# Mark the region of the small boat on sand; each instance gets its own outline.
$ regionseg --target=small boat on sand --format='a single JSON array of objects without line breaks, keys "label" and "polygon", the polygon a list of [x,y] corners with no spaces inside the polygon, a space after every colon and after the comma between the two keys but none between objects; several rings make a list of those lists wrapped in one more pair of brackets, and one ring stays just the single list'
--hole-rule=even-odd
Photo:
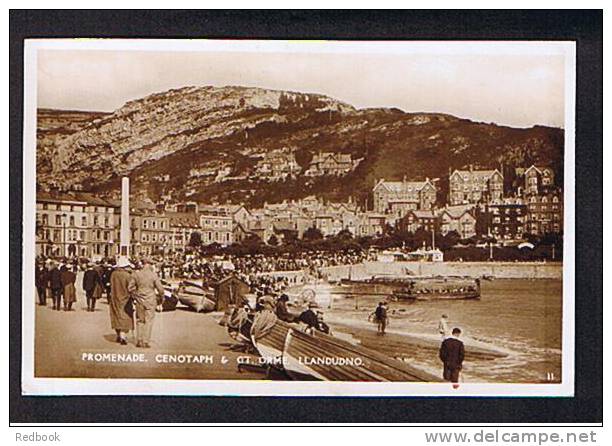
[{"label": "small boat on sand", "polygon": [[176,295],[181,304],[187,306],[197,312],[207,312],[214,311],[216,305],[213,299],[214,295],[214,291],[206,289],[201,286],[191,282],[184,282],[179,285]]},{"label": "small boat on sand", "polygon": [[439,382],[440,378],[427,372],[398,360],[340,338],[317,331],[305,332],[300,325],[277,321],[269,333],[252,343],[260,355],[273,365],[282,368],[288,376],[296,380],[363,381]]}]

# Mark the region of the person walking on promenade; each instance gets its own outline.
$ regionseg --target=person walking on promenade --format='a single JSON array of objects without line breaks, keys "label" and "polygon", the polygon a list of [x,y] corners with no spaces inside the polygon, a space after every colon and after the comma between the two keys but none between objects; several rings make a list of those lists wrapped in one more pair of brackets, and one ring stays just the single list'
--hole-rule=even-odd
[{"label": "person walking on promenade", "polygon": [[69,269],[66,265],[62,265],[60,272],[60,275],[62,284],[63,298],[64,303],[63,308],[64,311],[72,311],[72,306],[76,299],[76,291],[75,286],[76,278],[76,274]]},{"label": "person walking on promenade", "polygon": [[63,287],[61,279],[61,274],[55,261],[51,261],[49,265],[50,266],[49,275],[49,286],[51,290],[53,302],[53,310],[59,311],[60,309],[62,295],[62,291]]},{"label": "person walking on promenade", "polygon": [[122,256],[117,263],[117,267],[110,276],[111,290],[111,297],[109,303],[111,326],[115,331],[117,335],[116,341],[122,345],[127,345],[127,332],[134,329],[133,314],[133,302],[128,288],[132,273],[128,259]]},{"label": "person walking on promenade", "polygon": [[99,274],[94,268],[93,264],[89,263],[83,277],[82,287],[85,292],[86,296],[87,304],[87,311],[91,312],[95,311],[96,300],[102,296],[102,286],[101,279]]},{"label": "person walking on promenade", "polygon": [[375,311],[375,317],[377,322],[378,330],[378,335],[385,335],[385,331],[388,324],[388,319],[387,306],[386,302],[379,302],[379,304]]},{"label": "person walking on promenade", "polygon": [[42,262],[37,262],[35,272],[35,285],[37,290],[39,305],[46,306],[47,289],[49,280],[49,275],[47,270],[45,266]]},{"label": "person walking on promenade", "polygon": [[439,319],[438,327],[438,331],[441,337],[442,341],[448,337],[449,335],[448,321],[448,317],[447,314],[442,314],[440,321]]},{"label": "person walking on promenade", "polygon": [[142,259],[142,269],[132,273],[128,286],[128,290],[132,295],[136,305],[137,335],[137,347],[150,348],[150,342],[154,321],[157,306],[163,302],[164,290],[162,283],[155,271],[149,259]]},{"label": "person walking on promenade", "polygon": [[452,335],[444,340],[441,345],[439,353],[439,356],[444,365],[443,372],[443,378],[447,381],[453,382],[453,388],[458,388],[459,377],[465,355],[464,344],[459,338],[461,331],[459,328],[453,328]]}]

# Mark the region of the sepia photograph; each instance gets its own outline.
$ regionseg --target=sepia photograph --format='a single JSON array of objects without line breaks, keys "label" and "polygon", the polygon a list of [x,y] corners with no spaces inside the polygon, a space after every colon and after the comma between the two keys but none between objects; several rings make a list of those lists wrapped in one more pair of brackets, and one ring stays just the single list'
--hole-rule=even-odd
[{"label": "sepia photograph", "polygon": [[122,395],[417,396],[572,396],[574,391],[574,175],[575,43],[558,41],[340,41],[33,39],[25,41],[24,89],[23,304],[22,394],[27,395]]}]

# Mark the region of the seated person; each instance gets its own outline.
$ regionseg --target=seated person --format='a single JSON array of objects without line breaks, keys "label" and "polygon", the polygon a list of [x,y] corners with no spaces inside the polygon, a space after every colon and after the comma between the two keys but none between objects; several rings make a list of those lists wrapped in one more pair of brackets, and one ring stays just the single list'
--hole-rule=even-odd
[{"label": "seated person", "polygon": [[329,326],[324,322],[324,316],[323,312],[319,311],[317,311],[318,326],[317,329],[322,332],[327,334],[331,334],[331,330]]},{"label": "seated person", "polygon": [[303,323],[306,324],[309,329],[318,327],[318,319],[316,313],[312,310],[317,306],[311,302],[306,310],[300,314],[298,320]]},{"label": "seated person", "polygon": [[285,294],[282,294],[279,298],[276,303],[275,312],[278,318],[283,321],[288,322],[296,322],[297,317],[294,314],[290,313],[287,307],[287,302],[289,301],[289,297]]}]

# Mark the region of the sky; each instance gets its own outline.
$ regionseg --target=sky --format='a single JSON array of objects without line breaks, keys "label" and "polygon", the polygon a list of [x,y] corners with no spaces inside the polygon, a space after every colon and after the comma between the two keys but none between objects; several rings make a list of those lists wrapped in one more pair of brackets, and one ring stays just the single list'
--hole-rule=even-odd
[{"label": "sky", "polygon": [[530,127],[534,125],[564,127],[564,56],[558,52],[510,51],[462,51],[447,50],[403,52],[373,50],[371,46],[344,52],[343,47],[318,52],[317,48],[293,44],[280,49],[234,48],[230,51],[160,51],[90,49],[41,49],[37,56],[37,106],[47,108],[98,111],[114,111],[126,102],[154,93],[185,86],[214,86],[237,85],[324,94],[359,108],[378,107],[395,107],[407,112],[441,112],[473,120],[517,127]]}]

